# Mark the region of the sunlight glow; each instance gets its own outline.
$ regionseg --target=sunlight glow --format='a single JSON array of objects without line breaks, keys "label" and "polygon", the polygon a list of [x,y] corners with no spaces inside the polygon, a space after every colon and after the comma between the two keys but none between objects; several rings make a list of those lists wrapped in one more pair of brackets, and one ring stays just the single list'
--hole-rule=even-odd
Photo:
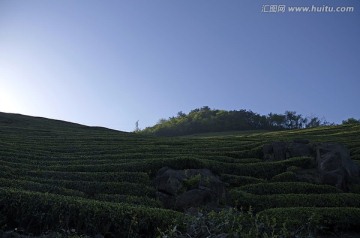
[{"label": "sunlight glow", "polygon": [[21,92],[17,90],[19,85],[19,79],[23,76],[19,73],[17,73],[15,69],[9,65],[1,64],[5,66],[4,68],[0,68],[0,112],[21,112],[26,111],[26,106],[22,103],[23,99],[21,95]]}]

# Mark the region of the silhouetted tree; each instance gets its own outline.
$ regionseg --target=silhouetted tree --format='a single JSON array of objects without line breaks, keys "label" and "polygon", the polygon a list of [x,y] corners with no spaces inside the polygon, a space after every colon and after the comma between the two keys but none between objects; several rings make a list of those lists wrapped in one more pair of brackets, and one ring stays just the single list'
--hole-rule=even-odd
[{"label": "silhouetted tree", "polygon": [[139,120],[137,120],[135,124],[135,128],[134,132],[136,132],[136,133],[142,130],[139,128]]},{"label": "silhouetted tree", "polygon": [[178,112],[176,117],[171,117],[168,119],[160,119],[158,123],[155,126],[146,128],[141,132],[164,136],[171,136],[184,135],[208,132],[233,131],[236,130],[270,130],[293,129],[298,129],[306,127],[314,127],[326,124],[317,118],[305,118],[293,111],[286,111],[285,114],[275,114],[271,113],[267,116],[262,115],[255,113],[250,110],[236,110],[230,111],[211,109],[207,106],[206,106],[192,110],[188,114],[181,112]]},{"label": "silhouetted tree", "polygon": [[354,118],[348,118],[347,120],[343,120],[342,123],[343,125],[356,124],[360,124],[360,120],[358,120]]},{"label": "silhouetted tree", "polygon": [[309,117],[307,120],[306,126],[304,127],[308,128],[319,127],[321,124],[321,120],[317,117]]},{"label": "silhouetted tree", "polygon": [[268,123],[270,128],[276,128],[280,129],[281,128],[285,128],[286,124],[286,117],[285,115],[277,114],[270,113],[267,118],[268,119]]}]

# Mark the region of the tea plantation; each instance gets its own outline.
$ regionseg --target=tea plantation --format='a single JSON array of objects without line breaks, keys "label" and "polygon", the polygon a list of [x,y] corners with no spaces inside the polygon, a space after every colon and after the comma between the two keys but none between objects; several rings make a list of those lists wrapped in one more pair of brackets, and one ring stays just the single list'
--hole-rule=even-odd
[{"label": "tea plantation", "polygon": [[[342,231],[359,232],[360,222],[360,187],[354,186],[346,193],[330,185],[314,184],[296,180],[291,168],[306,168],[311,166],[312,158],[300,157],[282,161],[263,161],[262,156],[262,145],[274,141],[289,141],[299,138],[305,138],[314,142],[335,142],[343,144],[350,150],[351,158],[360,164],[360,125],[330,126],[308,129],[270,132],[236,133],[203,135],[184,137],[155,137],[132,133],[126,133],[98,127],[89,127],[61,121],[12,114],[0,113],[0,228],[3,232],[16,229],[20,233],[37,236],[53,232],[64,236],[77,235],[117,237],[154,237],[159,236],[176,237],[176,232],[186,233],[188,216],[181,212],[164,208],[163,204],[156,198],[156,190],[152,182],[158,170],[165,166],[175,169],[193,169],[208,168],[226,183],[231,199],[224,207],[234,207],[239,214],[246,214],[258,224],[268,225],[284,237],[294,235],[296,230],[310,222],[312,228],[333,232]],[[258,226],[256,232],[247,231],[248,237],[263,237],[264,232]],[[222,232],[242,234],[238,228],[229,228],[224,226],[224,230],[219,229],[218,234]],[[212,220],[221,223],[221,219],[227,219],[225,213],[219,212]],[[280,232],[285,225],[287,230]]]}]

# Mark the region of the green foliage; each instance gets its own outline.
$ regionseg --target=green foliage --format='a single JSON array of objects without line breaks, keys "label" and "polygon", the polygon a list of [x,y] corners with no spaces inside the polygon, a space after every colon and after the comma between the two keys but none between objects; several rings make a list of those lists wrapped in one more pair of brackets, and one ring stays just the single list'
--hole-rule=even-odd
[{"label": "green foliage", "polygon": [[176,223],[181,225],[179,228],[178,225],[172,226],[165,230],[159,230],[158,237],[167,238],[196,237],[235,237],[256,238],[260,237],[265,238],[298,237],[314,237],[319,228],[311,216],[306,223],[297,224],[295,227],[292,223],[291,230],[287,228],[286,223],[277,221],[276,216],[255,215],[251,209],[247,212],[230,208],[231,209],[224,209],[218,212],[212,211],[208,212],[204,211],[199,211],[193,215],[188,215]]},{"label": "green foliage", "polygon": [[343,125],[356,124],[360,124],[360,120],[358,120],[354,118],[348,118],[347,120],[343,120],[342,123]]},{"label": "green foliage", "polygon": [[261,195],[256,195],[252,194],[236,189],[230,191],[231,196],[234,204],[238,207],[254,207],[255,210],[260,211],[266,209],[278,207],[308,207],[312,206],[317,207],[360,207],[360,194],[345,193],[341,193],[317,194],[283,194]]},{"label": "green foliage", "polygon": [[58,180],[51,180],[37,180],[46,184],[53,185],[66,188],[80,191],[86,194],[91,197],[93,195],[102,193],[113,194],[139,195],[151,196],[154,197],[155,195],[155,189],[152,187],[144,185],[139,183],[121,182],[104,182],[80,181]]},{"label": "green foliage", "polygon": [[274,182],[270,183],[261,183],[253,184],[242,186],[238,189],[242,191],[257,195],[283,194],[314,194],[337,193],[341,193],[342,191],[333,186],[325,185],[319,185],[301,182]]},{"label": "green foliage", "polygon": [[134,182],[147,185],[150,181],[148,174],[143,172],[129,172],[125,171],[117,172],[74,172],[52,171],[30,171],[26,174],[33,177],[42,178],[52,180],[70,180],[74,181],[75,180],[99,182],[117,181],[118,182]]},{"label": "green foliage", "polygon": [[115,203],[123,203],[135,205],[144,206],[148,207],[161,208],[163,207],[160,201],[150,197],[144,196],[123,195],[117,194],[95,194],[94,198],[95,200],[104,201]]},{"label": "green foliage", "polygon": [[305,168],[309,167],[312,162],[312,158],[304,157],[295,157],[288,160],[281,161],[265,162],[254,163],[244,164],[236,164],[216,163],[216,164],[211,161],[202,160],[207,167],[220,174],[224,173],[237,175],[244,176],[249,176],[258,178],[263,179],[269,179],[278,174],[282,173],[286,171],[287,167],[292,166],[301,166]]},{"label": "green foliage", "polygon": [[276,175],[271,178],[271,181],[278,182],[294,182],[298,181],[298,178],[297,178],[295,173],[291,171],[287,171]]},{"label": "green foliage", "polygon": [[295,129],[317,127],[325,124],[316,117],[314,118],[305,118],[293,111],[287,111],[283,114],[273,114],[271,113],[267,116],[258,114],[251,111],[243,110],[236,111],[212,110],[207,106],[193,110],[186,114],[180,111],[176,117],[171,117],[167,120],[162,118],[155,126],[146,128],[141,132],[147,134],[152,134],[160,136],[170,136],[189,135],[199,133],[219,132],[228,131],[264,130]]},{"label": "green foliage", "polygon": [[10,228],[21,227],[34,234],[40,234],[48,230],[73,229],[83,234],[94,235],[99,232],[104,234],[110,232],[117,237],[127,237],[129,234],[131,237],[152,236],[155,234],[157,228],[163,228],[175,221],[175,219],[182,215],[173,211],[154,208],[138,207],[122,204],[111,203],[51,194],[46,194],[31,192],[25,192],[17,190],[3,189],[0,188],[0,213],[1,217],[6,217],[6,224],[0,224],[0,226],[6,225]]},{"label": "green foliage", "polygon": [[358,184],[353,184],[349,186],[350,188],[349,189],[351,193],[355,193],[360,194],[360,185]]},{"label": "green foliage", "polygon": [[183,182],[184,186],[188,189],[187,190],[194,188],[197,188],[198,185],[202,179],[201,173],[197,175],[193,176],[189,178],[184,181]]},{"label": "green foliage", "polygon": [[[262,145],[278,140],[289,141],[298,138],[305,138],[315,142],[332,141],[342,143],[349,148],[353,159],[360,158],[360,126],[356,124],[320,127],[299,130],[243,132],[187,137],[169,137],[163,138],[134,133],[124,133],[102,128],[89,127],[59,121],[0,113],[0,228],[5,229],[20,228],[29,233],[39,233],[50,230],[55,232],[72,228],[76,231],[73,235],[78,235],[110,232],[116,237],[154,236],[156,229],[187,232],[187,224],[215,224],[210,229],[231,230],[223,221],[231,220],[236,213],[213,215],[204,214],[201,219],[206,222],[184,223],[182,214],[159,208],[163,206],[155,197],[152,181],[158,170],[165,166],[175,169],[208,168],[227,184],[229,189],[254,184],[232,191],[233,203],[237,202],[238,208],[252,206],[255,211],[277,207],[296,208],[300,206],[323,207],[341,207],[352,216],[348,208],[352,207],[359,208],[359,188],[355,185],[351,185],[349,194],[341,193],[337,190],[329,194],[315,194],[321,192],[329,192],[333,189],[297,183],[275,183],[273,182],[297,181],[295,173],[314,166],[312,158],[293,158],[283,161],[262,161]],[[204,112],[194,112],[194,121],[206,119],[206,125],[211,125],[212,110],[204,109]],[[248,223],[247,231],[259,229],[267,222],[259,220],[255,227]],[[227,111],[220,111],[213,118],[223,117],[226,123]],[[275,234],[279,234],[283,222],[276,222],[277,226]],[[190,186],[197,183],[199,177],[188,180]],[[178,116],[185,120],[187,115],[181,112]],[[247,123],[239,116],[235,122]],[[181,222],[172,221],[177,217]],[[246,116],[252,113],[242,112]],[[256,194],[246,193],[242,189]],[[224,124],[218,123],[219,128]]]},{"label": "green foliage", "polygon": [[222,174],[220,178],[223,182],[227,183],[232,187],[237,187],[249,184],[253,184],[265,182],[265,181],[266,180],[253,177],[247,176],[240,176],[229,174]]},{"label": "green foliage", "polygon": [[360,225],[360,208],[348,207],[294,207],[290,208],[274,208],[262,211],[259,214],[260,217],[272,217],[276,219],[280,224],[285,222],[292,231],[296,227],[306,224],[310,221],[313,227],[322,227],[333,231],[339,229],[345,230],[358,228]]},{"label": "green foliage", "polygon": [[74,189],[70,189],[59,186],[56,186],[56,185],[52,183],[48,184],[44,184],[27,180],[23,180],[9,179],[0,178],[0,187],[6,187],[20,189],[31,191],[47,193],[51,193],[64,195],[71,196],[84,197],[85,195],[84,193]]},{"label": "green foliage", "polygon": [[287,168],[287,171],[291,172],[295,172],[301,170],[301,168],[296,166],[291,166]]}]

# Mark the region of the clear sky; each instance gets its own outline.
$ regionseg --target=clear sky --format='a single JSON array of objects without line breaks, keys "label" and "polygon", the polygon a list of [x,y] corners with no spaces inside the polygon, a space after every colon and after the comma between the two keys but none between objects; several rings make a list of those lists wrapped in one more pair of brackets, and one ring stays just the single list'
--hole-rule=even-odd
[{"label": "clear sky", "polygon": [[[188,112],[193,109],[204,106],[216,109],[234,110],[249,109],[260,114],[283,113],[287,110],[293,110],[305,116],[325,117],[328,121],[338,123],[350,117],[360,119],[360,0],[166,0],[0,0],[0,111],[46,117],[75,122],[87,125],[102,126],[125,131],[133,131],[137,120],[141,128],[155,124],[159,119],[177,115],[178,111]],[[279,4],[290,6],[350,6],[355,8],[353,13],[322,13],[260,12],[264,9],[269,11],[269,5]]]}]

